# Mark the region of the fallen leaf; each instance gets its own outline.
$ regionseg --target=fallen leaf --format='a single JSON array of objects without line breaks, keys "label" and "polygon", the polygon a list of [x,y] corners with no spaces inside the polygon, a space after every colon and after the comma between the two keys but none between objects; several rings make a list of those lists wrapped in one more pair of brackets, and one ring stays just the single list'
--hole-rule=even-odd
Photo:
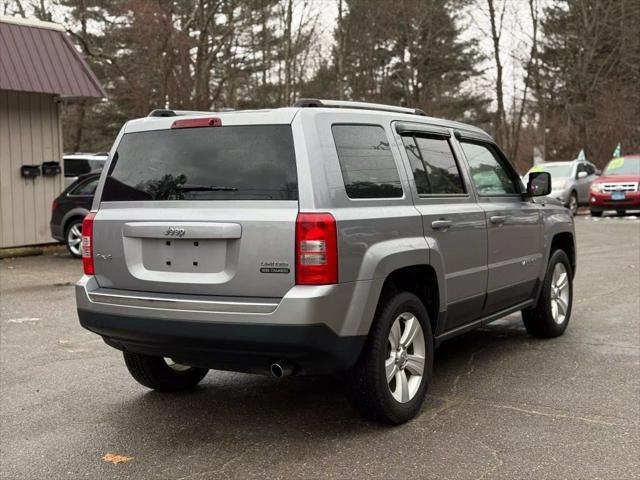
[{"label": "fallen leaf", "polygon": [[131,461],[135,457],[131,457],[122,455],[107,453],[101,459],[106,462],[110,462],[114,464],[126,463],[127,462]]}]

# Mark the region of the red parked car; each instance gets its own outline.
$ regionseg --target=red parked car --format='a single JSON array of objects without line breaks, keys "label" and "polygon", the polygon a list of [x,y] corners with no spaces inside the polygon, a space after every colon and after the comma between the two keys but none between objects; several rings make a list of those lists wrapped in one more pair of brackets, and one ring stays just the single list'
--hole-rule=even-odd
[{"label": "red parked car", "polygon": [[612,159],[607,166],[600,177],[593,182],[590,187],[590,206],[591,216],[600,217],[604,211],[613,210],[622,216],[629,210],[640,210],[640,154],[634,154]]}]

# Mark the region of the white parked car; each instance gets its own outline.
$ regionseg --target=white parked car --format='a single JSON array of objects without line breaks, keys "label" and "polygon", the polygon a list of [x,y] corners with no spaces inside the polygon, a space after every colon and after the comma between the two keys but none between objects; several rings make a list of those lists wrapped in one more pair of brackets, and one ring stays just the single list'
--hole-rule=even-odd
[{"label": "white parked car", "polygon": [[93,172],[101,171],[105,164],[108,157],[108,153],[75,153],[73,154],[65,154],[63,157],[64,167],[65,187],[69,186],[78,179],[79,176]]}]

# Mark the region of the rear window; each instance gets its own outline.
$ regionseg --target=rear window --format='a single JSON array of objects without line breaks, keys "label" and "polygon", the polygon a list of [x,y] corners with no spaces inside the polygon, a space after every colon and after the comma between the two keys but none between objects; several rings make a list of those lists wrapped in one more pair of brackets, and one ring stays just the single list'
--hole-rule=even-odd
[{"label": "rear window", "polygon": [[125,134],[117,149],[103,190],[102,201],[203,200],[297,200],[298,195],[295,156],[290,125],[260,125],[162,130]]},{"label": "rear window", "polygon": [[70,159],[66,158],[68,159],[64,159],[64,177],[76,177],[85,174],[90,173],[92,169],[88,159]]},{"label": "rear window", "polygon": [[387,198],[402,197],[403,193],[397,168],[390,150],[390,146],[384,130],[381,126],[367,125],[334,125],[332,129],[347,195],[351,198]]}]

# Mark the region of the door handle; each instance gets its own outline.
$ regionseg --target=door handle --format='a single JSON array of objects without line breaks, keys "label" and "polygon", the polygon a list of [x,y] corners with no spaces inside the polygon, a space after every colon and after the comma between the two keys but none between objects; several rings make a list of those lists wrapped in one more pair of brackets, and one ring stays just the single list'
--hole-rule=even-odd
[{"label": "door handle", "polygon": [[452,221],[448,220],[436,220],[431,223],[432,228],[436,230],[442,229],[446,229],[452,226]]},{"label": "door handle", "polygon": [[507,218],[506,216],[498,215],[494,216],[491,216],[490,218],[490,222],[494,224],[504,224]]}]

